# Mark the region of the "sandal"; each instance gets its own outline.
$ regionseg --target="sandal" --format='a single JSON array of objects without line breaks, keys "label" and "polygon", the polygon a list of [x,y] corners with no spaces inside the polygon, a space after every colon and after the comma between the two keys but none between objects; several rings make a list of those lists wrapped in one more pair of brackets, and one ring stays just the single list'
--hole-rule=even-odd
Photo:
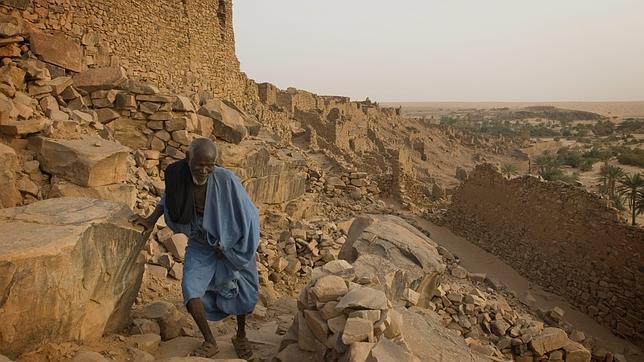
[{"label": "sandal", "polygon": [[250,343],[246,337],[236,337],[231,338],[231,343],[232,341],[236,353],[239,358],[247,360],[252,357],[253,353]]},{"label": "sandal", "polygon": [[191,354],[191,356],[209,358],[215,355],[219,352],[219,349],[216,343],[205,341],[204,341],[201,346],[194,350]]}]

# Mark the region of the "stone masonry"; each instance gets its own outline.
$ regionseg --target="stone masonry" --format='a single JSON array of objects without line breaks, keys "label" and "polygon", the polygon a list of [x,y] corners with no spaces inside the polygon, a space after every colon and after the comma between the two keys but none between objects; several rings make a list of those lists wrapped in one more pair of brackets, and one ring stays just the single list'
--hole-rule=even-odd
[{"label": "stone masonry", "polygon": [[63,75],[67,71],[79,72],[87,68],[120,65],[127,70],[128,75],[137,79],[150,81],[168,89],[198,91],[210,91],[215,97],[239,100],[244,90],[246,80],[244,75],[240,73],[239,62],[236,58],[232,18],[232,0],[207,1],[203,0],[120,1],[98,0],[28,0],[22,1],[2,2],[0,13],[17,15],[29,22],[34,30],[41,33],[43,47],[64,35],[71,40],[55,42],[58,46],[62,43],[71,56],[80,55],[76,61],[49,65],[53,77]]},{"label": "stone masonry", "polygon": [[540,181],[537,177],[527,176],[507,180],[490,164],[478,166],[454,194],[452,208],[448,211],[447,220],[455,230],[477,230],[476,234],[465,233],[468,239],[476,242],[485,249],[501,257],[528,278],[547,289],[565,297],[584,312],[613,329],[614,333],[629,338],[641,345],[644,325],[644,284],[642,280],[644,245],[644,229],[629,226],[599,195],[588,193],[583,189],[561,183]]}]

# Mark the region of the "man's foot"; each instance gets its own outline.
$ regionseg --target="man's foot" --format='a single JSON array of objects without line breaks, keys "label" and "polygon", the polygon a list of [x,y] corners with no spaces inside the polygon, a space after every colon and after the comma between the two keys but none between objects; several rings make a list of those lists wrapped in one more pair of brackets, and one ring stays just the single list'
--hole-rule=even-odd
[{"label": "man's foot", "polygon": [[205,341],[204,340],[203,344],[191,353],[191,356],[209,358],[217,354],[219,351],[217,344],[213,342]]},{"label": "man's foot", "polygon": [[234,346],[236,353],[240,359],[247,359],[251,358],[253,354],[251,346],[247,338],[243,337],[235,336],[231,340]]}]

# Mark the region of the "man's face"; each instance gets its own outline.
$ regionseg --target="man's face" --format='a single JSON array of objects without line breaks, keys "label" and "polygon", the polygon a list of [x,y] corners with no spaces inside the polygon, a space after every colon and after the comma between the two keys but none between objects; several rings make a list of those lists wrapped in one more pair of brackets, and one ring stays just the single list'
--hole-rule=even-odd
[{"label": "man's face", "polygon": [[189,166],[192,176],[194,183],[198,185],[204,185],[207,181],[210,174],[214,169],[216,160],[216,155],[212,152],[201,152],[197,150],[194,155],[189,155]]}]

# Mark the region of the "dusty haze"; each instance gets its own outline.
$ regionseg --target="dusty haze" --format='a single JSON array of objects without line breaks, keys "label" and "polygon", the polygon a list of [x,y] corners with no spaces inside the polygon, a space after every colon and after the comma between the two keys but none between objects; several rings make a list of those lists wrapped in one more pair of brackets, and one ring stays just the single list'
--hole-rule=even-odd
[{"label": "dusty haze", "polygon": [[445,1],[410,0],[399,2],[376,0],[329,1],[319,2],[291,0],[265,1],[246,0],[234,2],[237,51],[243,71],[258,81],[270,81],[281,87],[293,86],[324,94],[343,94],[359,100],[367,96],[382,101],[607,101],[644,100],[644,23],[640,20],[644,12],[644,2],[636,0],[618,0],[609,2],[574,0],[562,2],[520,2],[509,0],[477,1],[473,0]]}]

